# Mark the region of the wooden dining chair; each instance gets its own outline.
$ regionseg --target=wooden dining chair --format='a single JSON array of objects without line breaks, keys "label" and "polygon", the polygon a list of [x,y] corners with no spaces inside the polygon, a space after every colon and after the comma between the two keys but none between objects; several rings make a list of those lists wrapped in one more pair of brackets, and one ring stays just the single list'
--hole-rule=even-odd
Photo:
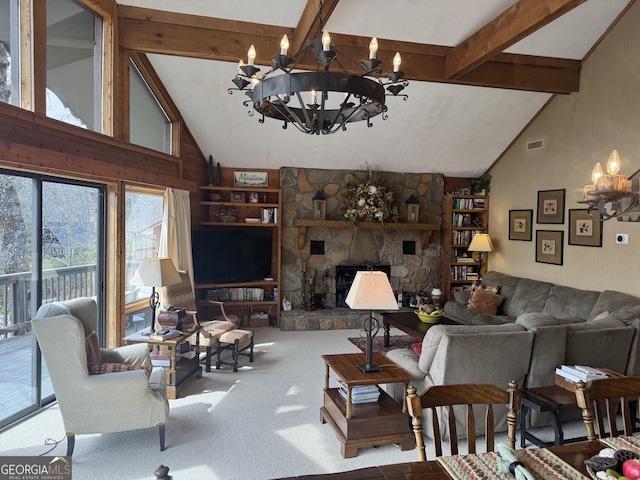
[{"label": "wooden dining chair", "polygon": [[[578,406],[582,409],[582,417],[586,427],[588,440],[594,440],[605,437],[618,437],[617,413],[620,412],[622,419],[624,435],[632,435],[635,421],[637,421],[637,408],[640,395],[640,377],[623,377],[621,378],[609,378],[591,381],[586,383],[581,381],[577,383],[575,393]],[[594,426],[594,418],[597,425],[597,433]]]},{"label": "wooden dining chair", "polygon": [[411,417],[420,462],[426,460],[422,418],[423,409],[427,409],[431,412],[434,447],[436,457],[442,456],[442,437],[440,429],[439,413],[448,413],[448,436],[450,441],[451,455],[458,454],[458,439],[454,406],[466,407],[466,424],[468,448],[468,453],[476,453],[476,435],[474,405],[485,406],[484,425],[487,452],[494,450],[494,414],[493,405],[507,405],[507,431],[508,443],[511,448],[515,448],[516,436],[517,417],[520,406],[520,394],[516,381],[511,381],[508,389],[504,390],[493,384],[462,384],[440,385],[428,387],[422,395],[417,395],[415,387],[410,386],[407,391],[407,402],[409,413]]}]

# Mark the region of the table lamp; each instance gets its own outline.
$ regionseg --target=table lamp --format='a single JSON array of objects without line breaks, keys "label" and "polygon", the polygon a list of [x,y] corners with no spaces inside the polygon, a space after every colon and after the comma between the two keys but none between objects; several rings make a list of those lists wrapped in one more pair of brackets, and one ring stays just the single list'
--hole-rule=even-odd
[{"label": "table lamp", "polygon": [[483,252],[492,252],[494,248],[490,236],[487,234],[475,234],[467,250],[471,252],[480,252],[479,258],[478,269],[478,278],[479,280],[482,274],[481,270],[483,257]]},{"label": "table lamp", "polygon": [[152,293],[149,300],[149,303],[152,310],[152,319],[149,334],[156,332],[154,327],[156,316],[156,308],[160,305],[159,298],[159,294],[155,289],[180,283],[181,279],[171,259],[169,258],[162,258],[153,257],[143,259],[133,276],[130,284],[134,285],[152,287]]},{"label": "table lamp", "polygon": [[379,329],[379,323],[372,315],[372,310],[398,310],[398,303],[385,272],[379,271],[358,271],[353,282],[345,301],[348,306],[353,309],[369,309],[369,318],[364,320],[363,327],[366,333],[366,359],[365,364],[356,365],[364,373],[381,371],[380,367],[372,363],[372,352],[373,348],[372,341]]}]

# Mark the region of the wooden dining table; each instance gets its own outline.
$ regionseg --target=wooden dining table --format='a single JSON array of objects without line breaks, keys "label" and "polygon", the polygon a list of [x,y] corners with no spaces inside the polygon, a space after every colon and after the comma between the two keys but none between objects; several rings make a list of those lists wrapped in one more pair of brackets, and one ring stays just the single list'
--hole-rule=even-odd
[{"label": "wooden dining table", "polygon": [[[282,478],[281,480],[373,480],[452,480],[444,468],[436,460],[430,460],[423,462],[411,462],[383,465],[342,472],[323,474],[304,475]],[[585,441],[576,443],[550,447],[547,449],[566,463],[572,466],[584,475],[586,479],[590,479],[583,462],[594,455],[607,446],[597,441]]]}]

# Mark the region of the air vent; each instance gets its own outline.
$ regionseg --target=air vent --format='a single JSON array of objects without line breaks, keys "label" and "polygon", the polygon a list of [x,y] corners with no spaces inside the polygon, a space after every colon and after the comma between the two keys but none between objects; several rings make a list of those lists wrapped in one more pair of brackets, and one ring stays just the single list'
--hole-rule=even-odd
[{"label": "air vent", "polygon": [[543,139],[538,139],[531,141],[527,142],[527,151],[532,151],[539,150],[543,149]]}]

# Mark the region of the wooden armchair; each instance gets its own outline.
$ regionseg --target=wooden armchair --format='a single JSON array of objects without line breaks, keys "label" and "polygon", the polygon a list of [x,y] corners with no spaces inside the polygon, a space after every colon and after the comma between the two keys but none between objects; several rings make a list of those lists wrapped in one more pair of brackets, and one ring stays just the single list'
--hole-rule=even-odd
[{"label": "wooden armchair", "polygon": [[456,425],[456,414],[454,406],[466,407],[466,433],[469,453],[476,453],[476,434],[474,405],[484,405],[486,409],[484,425],[487,451],[494,451],[494,419],[493,404],[507,405],[507,419],[508,445],[515,449],[517,416],[520,406],[520,394],[516,382],[512,381],[506,391],[492,384],[462,384],[440,385],[428,387],[422,395],[417,395],[414,387],[410,386],[407,391],[407,403],[413,426],[420,461],[426,461],[422,419],[423,408],[430,412],[432,421],[434,447],[436,457],[442,456],[442,438],[439,425],[439,410],[443,415],[447,412],[451,455],[458,454],[458,439]]},{"label": "wooden armchair", "polygon": [[[620,378],[609,378],[577,383],[575,393],[578,406],[582,409],[582,417],[586,427],[588,441],[609,436],[614,437],[618,436],[618,430],[616,422],[616,415],[619,405],[623,423],[624,435],[632,435],[634,425],[633,421],[637,420],[637,407],[640,394],[640,377],[624,377]],[[594,425],[594,417],[597,424],[597,437]]]},{"label": "wooden armchair", "polygon": [[[219,337],[224,333],[237,328],[240,319],[237,316],[229,314],[225,311],[223,302],[208,300],[208,305],[206,311],[208,319],[197,319],[197,306],[190,278],[188,272],[184,271],[178,271],[182,281],[181,283],[163,288],[162,293],[162,297],[165,305],[173,305],[184,308],[190,314],[194,316],[195,322],[201,326],[199,337],[199,348],[205,350],[205,357],[204,361],[206,373],[211,371],[211,357],[214,351],[217,351]],[[196,340],[189,339],[193,346]]]}]

